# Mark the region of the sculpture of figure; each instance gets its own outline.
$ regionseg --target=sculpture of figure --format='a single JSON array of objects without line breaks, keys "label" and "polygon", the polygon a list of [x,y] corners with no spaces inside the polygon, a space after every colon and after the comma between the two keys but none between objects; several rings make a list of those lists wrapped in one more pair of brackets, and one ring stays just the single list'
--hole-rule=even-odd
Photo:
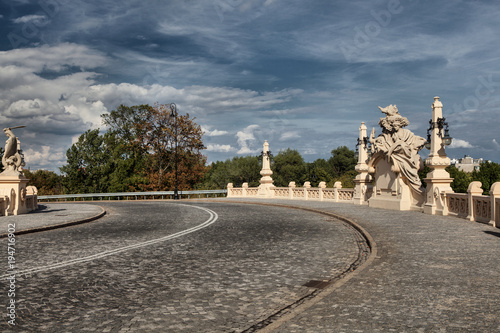
[{"label": "sculpture of figure", "polygon": [[4,174],[17,174],[21,173],[20,168],[25,165],[24,158],[21,150],[19,141],[12,131],[12,129],[26,127],[24,126],[17,126],[3,129],[8,138],[6,142],[4,154],[2,158],[2,163],[5,169]]},{"label": "sculpture of figure", "polygon": [[386,118],[380,118],[379,124],[382,128],[382,134],[375,139],[373,131],[371,137],[372,148],[374,152],[383,152],[387,157],[388,161],[393,163],[392,171],[403,175],[407,179],[409,184],[417,193],[422,194],[423,190],[421,182],[418,173],[422,162],[418,153],[427,141],[423,138],[415,135],[410,131],[403,128],[410,124],[408,119],[400,115],[396,106],[391,105],[385,108],[378,107],[382,112],[386,114]]}]

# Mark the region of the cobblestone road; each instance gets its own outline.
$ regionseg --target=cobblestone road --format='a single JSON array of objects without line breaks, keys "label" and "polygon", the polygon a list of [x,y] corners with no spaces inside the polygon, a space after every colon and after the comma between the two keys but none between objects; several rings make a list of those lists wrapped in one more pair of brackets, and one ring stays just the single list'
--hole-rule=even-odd
[{"label": "cobblestone road", "polygon": [[[349,226],[333,218],[308,212],[283,208],[223,203],[196,203],[180,204],[169,202],[128,202],[101,204],[110,214],[94,222],[45,232],[17,236],[16,241],[16,260],[19,270],[48,267],[55,263],[76,260],[70,265],[16,276],[17,332],[241,332],[315,290],[302,286],[306,281],[329,279],[346,270],[359,256],[358,234]],[[102,257],[103,253],[166,236],[197,226],[210,219],[209,212],[189,205],[208,208],[219,216],[214,223],[193,233]],[[7,287],[5,279],[0,282],[2,304],[7,305]],[[0,252],[0,262],[6,266],[7,250]],[[9,331],[4,314],[0,330]],[[97,255],[96,259],[79,262],[78,259]],[[6,239],[1,239],[0,248],[6,249]]]},{"label": "cobblestone road", "polygon": [[487,225],[458,218],[428,215],[416,212],[404,212],[378,209],[341,203],[286,201],[275,200],[271,203],[306,207],[334,213],[346,217],[358,223],[374,238],[377,245],[377,255],[373,262],[364,269],[355,272],[347,282],[295,317],[272,331],[277,333],[398,332],[436,332],[440,333],[453,332],[500,332],[500,230]]}]

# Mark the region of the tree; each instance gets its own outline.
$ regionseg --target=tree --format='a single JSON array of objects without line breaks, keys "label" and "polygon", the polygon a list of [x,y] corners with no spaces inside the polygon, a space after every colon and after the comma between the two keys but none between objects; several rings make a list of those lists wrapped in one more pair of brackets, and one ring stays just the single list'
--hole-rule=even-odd
[{"label": "tree", "polygon": [[294,181],[298,184],[303,184],[306,180],[307,176],[306,169],[306,165],[302,157],[298,151],[289,148],[284,151],[280,151],[274,158],[274,166],[272,167],[273,173],[272,177],[274,180],[274,185],[278,187],[284,187],[288,186],[290,182]]},{"label": "tree", "polygon": [[29,179],[28,186],[35,186],[38,191],[38,195],[56,195],[65,193],[63,185],[63,176],[59,175],[52,171],[44,170],[38,170],[34,172],[25,169],[23,172],[26,178]]},{"label": "tree", "polygon": [[467,190],[469,185],[472,181],[472,174],[460,170],[454,166],[447,166],[446,171],[450,174],[450,178],[453,178],[453,183],[452,181],[451,186],[454,192],[459,193],[467,193]]},{"label": "tree", "polygon": [[328,161],[332,169],[334,177],[339,177],[348,171],[354,170],[357,163],[357,160],[355,156],[355,152],[351,150],[345,146],[341,146],[331,151],[332,157]]},{"label": "tree", "polygon": [[109,129],[101,136],[98,130],[90,130],[80,136],[79,140],[67,152],[67,164],[59,169],[65,176],[67,189],[72,193],[137,191],[162,190],[172,190],[177,180],[179,189],[190,190],[202,179],[207,169],[205,165],[206,159],[200,152],[205,148],[202,141],[202,130],[188,114],[182,115],[172,114],[170,105],[158,105],[153,106],[143,105],[129,107],[122,105],[108,114],[102,115],[103,122]]},{"label": "tree", "polygon": [[244,183],[248,183],[250,187],[255,187],[259,185],[259,181],[261,177],[260,173],[259,160],[257,156],[245,156],[243,157],[233,157],[233,159],[228,159],[224,162],[220,161],[215,162],[210,165],[204,179],[203,183],[198,186],[198,188],[209,189],[221,189],[226,187],[228,183],[232,183],[237,187],[241,186]]},{"label": "tree", "polygon": [[494,183],[500,181],[500,164],[492,162],[485,162],[480,165],[479,171],[472,171],[472,181],[479,181],[482,183],[482,187],[485,191],[484,195],[488,195],[491,187]]},{"label": "tree", "polygon": [[316,187],[323,181],[330,185],[333,179],[331,172],[331,168],[328,162],[324,159],[318,159],[313,162],[307,164],[308,172],[308,179],[311,183],[311,186]]},{"label": "tree", "polygon": [[60,167],[60,171],[66,175],[65,180],[65,186],[70,193],[94,193],[105,192],[108,187],[109,174],[105,173],[105,164],[109,162],[110,156],[105,153],[104,138],[99,133],[99,129],[89,130],[80,136],[78,140],[66,153],[67,159],[67,165]]},{"label": "tree", "polygon": [[139,141],[144,145],[147,155],[145,170],[146,177],[151,181],[143,187],[150,190],[173,189],[176,179],[176,166],[177,168],[177,181],[180,189],[191,189],[202,179],[206,169],[205,165],[206,159],[201,152],[205,147],[202,140],[203,131],[199,125],[194,122],[195,118],[190,118],[189,114],[183,115],[172,114],[172,108],[168,105],[155,105],[148,114],[148,121],[140,124],[140,132]]}]

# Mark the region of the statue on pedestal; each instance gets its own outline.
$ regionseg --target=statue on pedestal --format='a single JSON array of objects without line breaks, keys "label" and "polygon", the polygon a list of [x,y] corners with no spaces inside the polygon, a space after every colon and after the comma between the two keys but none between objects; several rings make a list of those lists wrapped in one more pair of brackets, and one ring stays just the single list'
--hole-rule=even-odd
[{"label": "statue on pedestal", "polygon": [[380,119],[379,123],[383,132],[375,139],[375,129],[373,130],[370,138],[372,157],[369,163],[368,172],[374,175],[375,183],[374,193],[369,201],[369,206],[402,210],[421,210],[425,197],[425,192],[417,172],[423,167],[423,162],[418,153],[426,143],[425,139],[403,128],[410,124],[408,119],[400,115],[396,105],[390,105],[385,108],[378,107],[387,116]]},{"label": "statue on pedestal", "polygon": [[[403,128],[410,124],[408,119],[400,115],[396,105],[390,105],[385,108],[378,107],[382,112],[386,114],[386,118],[380,118],[379,124],[382,128],[382,134],[377,137],[373,142],[373,146],[374,152],[382,152],[388,157],[388,162],[392,163],[392,171],[396,173],[401,173],[415,192],[423,194],[422,184],[419,177],[418,172],[423,163],[418,153],[424,146],[426,139],[416,135],[410,131]],[[373,131],[371,136],[374,137]]]}]

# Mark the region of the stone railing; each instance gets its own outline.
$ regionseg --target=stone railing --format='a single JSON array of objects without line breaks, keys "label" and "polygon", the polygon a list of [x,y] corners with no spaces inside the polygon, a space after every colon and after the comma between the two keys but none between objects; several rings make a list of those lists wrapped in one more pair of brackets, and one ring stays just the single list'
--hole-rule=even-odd
[{"label": "stone railing", "polygon": [[28,186],[26,189],[26,194],[25,203],[28,210],[28,211],[32,211],[38,209],[38,207],[37,188],[34,186]]},{"label": "stone railing", "polygon": [[354,189],[342,189],[342,186],[340,182],[336,182],[333,188],[326,188],[326,182],[321,182],[317,188],[312,188],[309,181],[304,183],[303,187],[296,187],[295,182],[290,182],[288,187],[272,187],[271,192],[264,195],[259,194],[259,187],[249,188],[248,183],[244,183],[241,188],[235,188],[232,183],[229,183],[227,187],[227,197],[242,197],[249,198],[254,197],[273,198],[277,198],[297,200],[301,200],[345,202],[352,202],[354,193]]},{"label": "stone railing", "polygon": [[483,191],[481,182],[475,181],[469,185],[467,194],[449,193],[444,193],[443,195],[447,209],[447,215],[455,216],[478,222],[491,224],[496,227],[500,227],[500,182],[494,183],[490,190],[490,196],[482,195]]},{"label": "stone railing", "polygon": [[458,217],[465,218],[469,215],[468,196],[467,194],[457,193],[446,193],[446,203],[448,210],[448,215],[456,216]]}]

